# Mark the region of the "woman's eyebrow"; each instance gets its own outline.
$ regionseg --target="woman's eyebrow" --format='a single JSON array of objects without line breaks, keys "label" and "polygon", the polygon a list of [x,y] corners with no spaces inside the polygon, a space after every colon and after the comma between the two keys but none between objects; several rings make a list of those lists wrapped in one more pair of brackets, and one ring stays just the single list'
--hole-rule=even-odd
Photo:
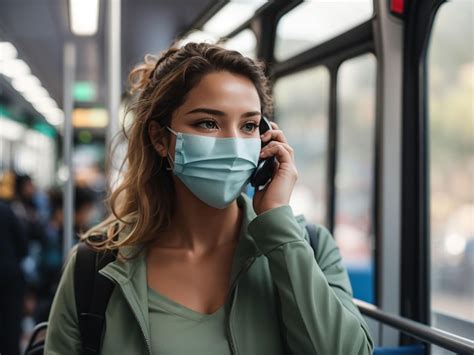
[{"label": "woman's eyebrow", "polygon": [[[186,113],[186,114],[199,113],[205,113],[218,116],[226,116],[226,113],[218,110],[207,108],[196,108]],[[253,111],[245,113],[240,117],[248,117],[257,115],[261,115],[261,112],[257,111]]]},{"label": "woman's eyebrow", "polygon": [[261,112],[259,111],[250,111],[252,112],[248,112],[242,115],[241,117],[249,117],[254,116],[256,115],[261,116]]}]

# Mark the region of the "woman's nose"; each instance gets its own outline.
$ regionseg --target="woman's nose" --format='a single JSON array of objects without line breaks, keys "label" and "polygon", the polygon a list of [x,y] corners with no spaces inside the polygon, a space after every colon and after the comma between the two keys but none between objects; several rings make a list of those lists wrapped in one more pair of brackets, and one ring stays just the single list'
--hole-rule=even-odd
[{"label": "woman's nose", "polygon": [[241,135],[241,133],[238,127],[230,126],[232,127],[225,127],[225,128],[221,130],[221,134],[220,137],[223,138],[227,138],[240,137]]}]

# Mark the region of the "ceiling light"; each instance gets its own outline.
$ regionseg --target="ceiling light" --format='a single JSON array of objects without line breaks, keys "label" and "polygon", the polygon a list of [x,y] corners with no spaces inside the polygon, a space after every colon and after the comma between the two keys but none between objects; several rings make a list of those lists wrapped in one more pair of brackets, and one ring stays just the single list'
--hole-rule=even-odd
[{"label": "ceiling light", "polygon": [[233,0],[228,3],[221,9],[204,25],[203,30],[214,34],[220,37],[227,35],[251,18],[260,7],[268,1],[262,0]]},{"label": "ceiling light", "polygon": [[56,107],[57,105],[55,101],[51,98],[49,96],[47,97],[38,97],[31,100],[29,101],[34,105],[41,106],[46,107],[44,106]]},{"label": "ceiling light", "polygon": [[51,125],[56,126],[60,125],[64,123],[64,114],[62,110],[58,108],[54,108],[44,112],[45,116],[45,118]]},{"label": "ceiling light", "polygon": [[30,88],[37,87],[41,87],[41,83],[39,79],[36,76],[32,75],[27,75],[25,76],[17,77],[12,81],[12,85],[17,91],[22,93],[27,92]]},{"label": "ceiling light", "polygon": [[93,35],[97,32],[98,28],[99,10],[99,0],[69,0],[69,6],[70,22],[71,30],[75,35],[82,36],[88,36]]},{"label": "ceiling light", "polygon": [[24,76],[29,74],[30,73],[30,69],[29,67],[23,60],[19,59],[8,59],[10,60],[1,61],[0,64],[0,73],[5,75],[11,78],[14,78]]},{"label": "ceiling light", "polygon": [[56,104],[53,104],[41,103],[39,104],[33,104],[34,108],[44,116],[45,116],[51,111],[58,108]]},{"label": "ceiling light", "polygon": [[17,55],[17,51],[13,44],[9,42],[0,42],[0,61],[17,58],[16,57]]},{"label": "ceiling light", "polygon": [[49,97],[49,93],[48,92],[45,88],[40,86],[35,86],[37,87],[29,87],[24,93],[23,91],[23,96],[29,101],[31,101],[39,97]]},{"label": "ceiling light", "polygon": [[[43,115],[50,124],[55,125],[63,124],[64,118],[64,114],[57,106],[56,101],[51,98],[47,90],[43,88],[40,81],[35,75],[31,74],[31,70],[27,63],[20,59],[16,58],[18,53],[13,44],[9,42],[0,42],[0,73],[12,79],[11,82],[12,87],[23,96],[26,100],[30,102],[37,111]],[[4,122],[0,125],[7,130],[13,130],[13,136],[17,137],[18,128],[16,131],[11,125],[7,127]]]}]

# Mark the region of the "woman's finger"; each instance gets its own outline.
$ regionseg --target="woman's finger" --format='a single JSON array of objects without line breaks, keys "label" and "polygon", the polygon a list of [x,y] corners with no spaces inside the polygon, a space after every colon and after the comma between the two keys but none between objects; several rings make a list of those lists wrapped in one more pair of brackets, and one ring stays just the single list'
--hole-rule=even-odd
[{"label": "woman's finger", "polygon": [[285,143],[281,143],[276,141],[271,141],[264,147],[263,147],[261,152],[263,152],[277,145],[280,145],[284,147],[290,154],[293,159],[294,155],[294,151],[293,148],[289,145]]},{"label": "woman's finger", "polygon": [[285,136],[281,130],[269,130],[263,134],[261,138],[263,142],[266,142],[270,140],[277,141],[288,144],[288,142]]},{"label": "woman's finger", "polygon": [[279,130],[279,127],[275,122],[271,121],[270,123],[272,127],[273,130]]},{"label": "woman's finger", "polygon": [[292,155],[289,150],[287,150],[285,146],[282,144],[276,144],[272,146],[271,146],[264,150],[262,150],[260,157],[263,158],[267,158],[273,156],[275,156],[279,163],[283,164],[284,163],[288,163],[292,164],[293,162]]}]

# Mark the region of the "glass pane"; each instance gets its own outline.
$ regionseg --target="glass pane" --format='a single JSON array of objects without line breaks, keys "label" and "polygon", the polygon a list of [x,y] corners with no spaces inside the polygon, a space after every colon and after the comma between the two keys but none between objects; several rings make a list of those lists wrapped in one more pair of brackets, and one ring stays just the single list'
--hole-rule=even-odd
[{"label": "glass pane", "polygon": [[251,29],[247,29],[240,32],[235,36],[231,38],[222,45],[226,48],[238,51],[243,55],[255,59],[256,57],[256,47],[257,43],[255,34]]},{"label": "glass pane", "polygon": [[220,38],[215,35],[204,31],[197,30],[193,30],[185,37],[180,39],[178,42],[178,46],[180,47],[184,46],[188,43],[193,42],[204,42],[213,44],[217,43],[219,39]]},{"label": "glass pane", "polygon": [[268,1],[264,0],[230,0],[215,14],[204,24],[203,29],[205,31],[214,34],[219,38],[224,36],[235,30],[237,28],[252,17],[258,9]]},{"label": "glass pane", "polygon": [[338,116],[336,180],[335,223],[334,235],[339,246],[344,261],[348,268],[356,297],[373,303],[373,265],[372,251],[374,238],[372,227],[372,210],[374,175],[375,102],[376,72],[376,58],[371,54],[366,54],[344,62],[341,66],[338,73]]},{"label": "glass pane", "polygon": [[292,195],[290,204],[296,214],[303,213],[310,223],[324,223],[325,213],[325,190],[328,125],[329,81],[329,73],[325,67],[317,67],[282,78],[276,82],[274,87],[275,115],[277,121],[295,152],[296,163],[299,174],[299,178]]},{"label": "glass pane", "polygon": [[474,336],[474,172],[474,123],[473,104],[474,94],[473,3],[469,0],[454,0],[443,5],[437,14],[434,22],[428,51],[427,64],[429,87],[429,144],[430,204],[431,284],[432,324],[437,327],[470,338]]},{"label": "glass pane", "polygon": [[362,23],[370,18],[373,12],[373,0],[356,0],[352,1],[342,0],[309,0],[304,2],[282,17],[279,22],[277,28],[277,34],[275,46],[275,58],[280,61],[287,59],[312,47],[328,40]]}]

